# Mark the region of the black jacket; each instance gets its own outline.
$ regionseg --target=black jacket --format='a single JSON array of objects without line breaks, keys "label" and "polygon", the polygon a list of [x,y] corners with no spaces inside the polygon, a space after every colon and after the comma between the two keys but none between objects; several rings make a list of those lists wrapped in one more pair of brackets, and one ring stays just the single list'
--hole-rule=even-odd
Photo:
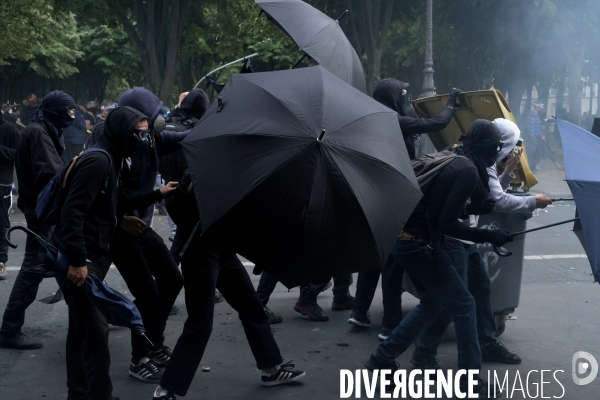
[{"label": "black jacket", "polygon": [[25,207],[35,209],[38,195],[40,192],[59,170],[63,164],[58,151],[49,135],[45,127],[35,122],[30,122],[25,129],[21,132],[17,148],[15,162],[17,177],[19,185],[19,196],[17,204],[18,208],[24,211]]},{"label": "black jacket", "polygon": [[17,127],[14,123],[4,120],[2,112],[0,114],[0,185],[12,185],[13,181],[13,175],[16,153],[19,137],[19,131]]},{"label": "black jacket", "polygon": [[[94,152],[85,154],[78,159],[71,173],[69,181],[69,191],[62,211],[60,225],[55,229],[55,234],[61,242],[70,265],[76,267],[87,265],[87,260],[94,261],[104,254],[108,249],[110,238],[117,222],[117,205],[119,197],[119,178],[123,161],[126,157],[129,143],[133,140],[132,130],[139,121],[147,118],[144,114],[128,107],[119,107],[109,114],[105,123],[105,130],[95,147],[103,148],[111,155],[112,167],[108,157],[103,152]],[[140,206],[133,201],[140,201],[141,195],[133,198],[128,196],[127,201],[132,201],[132,206]],[[144,195],[155,199],[156,192],[149,192]],[[109,183],[107,190],[102,193],[107,178]]]}]

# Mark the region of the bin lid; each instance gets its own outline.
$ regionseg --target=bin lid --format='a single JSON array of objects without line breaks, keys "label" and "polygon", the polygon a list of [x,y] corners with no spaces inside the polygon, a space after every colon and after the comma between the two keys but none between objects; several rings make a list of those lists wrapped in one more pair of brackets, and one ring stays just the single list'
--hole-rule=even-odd
[{"label": "bin lid", "polygon": [[[439,132],[434,132],[427,134],[438,151],[446,147],[459,143],[458,138],[467,132],[472,123],[477,119],[486,119],[492,121],[497,118],[504,118],[516,123],[514,116],[501,92],[497,90],[481,90],[483,91],[464,92],[459,95],[458,100],[459,107],[455,108],[455,115],[447,127]],[[422,118],[433,118],[442,112],[448,100],[448,94],[413,100],[412,104],[418,116]],[[525,150],[520,163],[515,171],[516,178],[511,182],[511,186],[515,188],[521,187],[527,191],[539,182],[530,169],[526,152],[526,143],[524,143]],[[499,165],[500,170],[504,167]]]}]

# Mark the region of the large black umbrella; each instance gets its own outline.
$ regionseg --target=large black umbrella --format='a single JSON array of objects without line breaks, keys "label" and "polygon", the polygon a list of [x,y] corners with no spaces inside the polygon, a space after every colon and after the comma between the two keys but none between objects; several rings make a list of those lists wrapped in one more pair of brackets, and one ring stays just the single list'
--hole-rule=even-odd
[{"label": "large black umbrella", "polygon": [[396,113],[347,84],[320,66],[294,70],[234,75],[201,121],[182,143],[191,173],[200,214],[201,230],[206,233],[224,234],[237,252],[252,261],[290,287],[314,280],[346,273],[381,268],[391,250],[394,240],[419,200],[421,195],[400,131]]},{"label": "large black umbrella", "polygon": [[366,82],[363,67],[357,54],[339,25],[338,21],[334,20],[315,8],[301,0],[255,0],[256,4],[265,12],[267,18],[292,38],[301,49],[316,63],[324,67],[338,77],[366,94]]}]

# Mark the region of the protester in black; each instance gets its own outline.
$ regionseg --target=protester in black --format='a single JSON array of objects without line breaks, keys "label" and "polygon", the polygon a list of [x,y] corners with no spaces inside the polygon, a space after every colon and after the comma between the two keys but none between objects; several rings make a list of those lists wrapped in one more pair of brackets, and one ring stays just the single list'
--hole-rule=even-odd
[{"label": "protester in black", "polygon": [[54,232],[54,241],[62,248],[69,263],[68,276],[58,279],[69,308],[69,327],[66,350],[68,399],[112,400],[112,383],[109,375],[110,357],[108,346],[108,325],[106,320],[85,295],[82,286],[88,273],[94,274],[102,281],[108,272],[108,265],[100,266],[96,262],[108,249],[110,237],[116,224],[117,206],[119,191],[119,176],[125,158],[144,150],[144,139],[147,126],[147,116],[125,106],[114,111],[107,119],[104,134],[96,145],[110,154],[110,158],[102,152],[92,152],[82,155],[77,161],[70,174],[69,191],[62,209],[61,220]]},{"label": "protester in black", "polygon": [[[378,338],[385,340],[393,328],[399,324],[402,318],[402,292],[396,289],[402,286],[403,274],[401,270],[389,268],[394,264],[390,254],[383,271],[369,271],[359,273],[356,286],[356,295],[353,312],[348,322],[353,325],[365,328],[370,326],[371,322],[368,312],[376,290],[380,274],[383,276],[382,281],[383,303],[384,307],[383,326]],[[415,159],[415,137],[427,133],[440,131],[448,125],[453,117],[458,94],[462,93],[457,88],[450,92],[448,101],[443,111],[437,117],[417,119],[406,103],[406,90],[410,84],[389,78],[379,82],[374,89],[373,98],[398,113],[398,120],[410,160]]]},{"label": "protester in black", "polygon": [[71,161],[76,156],[80,154],[84,150],[84,146],[87,133],[86,132],[86,121],[83,114],[80,110],[76,109],[75,112],[75,117],[72,124],[63,130],[63,137],[65,145],[64,151],[61,157],[64,163]]},{"label": "protester in black", "polygon": [[[150,348],[144,337],[131,333],[132,355],[129,374],[138,379],[148,382],[158,382],[163,374],[157,367],[168,364],[171,353],[170,348],[164,345],[164,332],[169,314],[183,285],[183,278],[177,266],[163,240],[151,227],[154,206],[150,203],[142,207],[119,207],[125,215],[122,222],[113,235],[107,257],[111,259],[121,274],[135,300],[136,305],[140,311],[147,334],[154,347]],[[151,192],[154,188],[160,157],[180,148],[180,143],[189,132],[174,132],[164,130],[164,118],[159,113],[163,104],[154,94],[146,89],[136,87],[123,93],[118,102],[119,106],[129,106],[149,116],[150,134],[148,138],[148,146],[141,152],[130,158],[121,175],[122,191],[129,196]]]},{"label": "protester in black", "polygon": [[0,280],[7,279],[7,274],[5,266],[8,259],[8,245],[5,236],[6,232],[10,227],[9,212],[12,205],[12,194],[13,180],[14,164],[19,136],[19,132],[17,127],[14,123],[4,120],[4,114],[0,112]]},{"label": "protester in black", "polygon": [[[368,370],[395,368],[394,360],[414,342],[425,327],[444,309],[453,316],[457,340],[459,369],[481,369],[481,354],[477,334],[475,302],[442,246],[445,236],[481,243],[488,242],[500,247],[513,238],[505,231],[471,228],[461,223],[459,219],[463,214],[468,198],[477,210],[489,209],[487,200],[489,193],[487,168],[493,165],[502,146],[500,131],[492,122],[477,119],[464,137],[464,145],[456,149],[456,156],[441,167],[426,188],[420,181],[424,197],[415,209],[395,243],[392,253],[397,268],[401,268],[408,273],[418,293],[420,302],[377,349],[365,365]],[[483,399],[493,395],[488,390],[487,382],[480,380],[474,391]],[[461,389],[465,389],[466,379],[461,382]]]},{"label": "protester in black", "polygon": [[[75,102],[69,95],[61,91],[54,91],[45,96],[40,106],[35,112],[25,130],[21,133],[16,153],[15,165],[19,184],[19,197],[16,205],[24,213],[28,228],[44,237],[49,237],[50,227],[37,219],[35,210],[38,194],[54,176],[63,165],[60,155],[64,152],[59,140],[63,130],[73,122]],[[26,308],[34,301],[42,278],[33,274],[29,274],[25,272],[43,262],[44,254],[37,240],[32,236],[28,236],[22,265],[13,287],[4,315],[0,335],[0,347],[23,349],[42,348],[42,343],[30,340],[20,331],[24,321]]]}]

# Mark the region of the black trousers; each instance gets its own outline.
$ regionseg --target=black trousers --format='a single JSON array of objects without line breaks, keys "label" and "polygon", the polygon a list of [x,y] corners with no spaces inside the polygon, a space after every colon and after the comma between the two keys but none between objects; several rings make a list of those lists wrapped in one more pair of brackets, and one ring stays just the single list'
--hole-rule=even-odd
[{"label": "black trousers", "polygon": [[[27,271],[39,265],[43,262],[45,253],[36,239],[32,236],[27,236],[23,262],[12,289],[4,314],[2,325],[0,332],[4,335],[10,336],[19,332],[24,323],[25,311],[30,304],[35,300],[38,291],[39,285],[43,278],[38,275],[32,274],[28,274]],[[51,228],[37,219],[35,209],[25,208],[24,215],[29,229],[45,238],[49,238]]]},{"label": "black trousers", "polygon": [[[107,322],[103,315],[94,307],[87,297],[83,289],[78,287],[63,276],[57,279],[64,294],[69,309],[69,325],[67,337],[66,350],[68,400],[112,400],[112,384],[109,373],[110,363],[110,354],[108,346],[108,334],[109,330]],[[94,274],[102,281],[105,277],[108,271],[106,264],[102,267],[98,264],[88,263],[88,274]]]},{"label": "black trousers", "polygon": [[[147,335],[157,349],[162,347],[164,342],[164,332],[169,314],[179,293],[183,286],[183,278],[169,251],[161,237],[152,228],[147,228],[142,234],[135,236],[118,227],[111,240],[110,249],[107,255],[113,262],[121,274],[131,293],[135,298],[134,302],[140,311]],[[140,359],[147,356],[149,351],[149,344],[143,336],[132,332],[131,336],[132,352],[132,362],[137,365]]]},{"label": "black trousers", "polygon": [[215,288],[219,289],[225,299],[238,313],[251,349],[259,369],[267,369],[282,363],[281,355],[272,333],[268,319],[263,310],[262,304],[254,288],[246,270],[233,251],[220,248],[212,239],[196,237],[187,250],[182,259],[182,269],[184,277],[185,297],[188,316],[182,333],[178,340],[169,363],[165,371],[160,386],[183,397],[187,392],[199,365],[212,331],[213,324]]}]

